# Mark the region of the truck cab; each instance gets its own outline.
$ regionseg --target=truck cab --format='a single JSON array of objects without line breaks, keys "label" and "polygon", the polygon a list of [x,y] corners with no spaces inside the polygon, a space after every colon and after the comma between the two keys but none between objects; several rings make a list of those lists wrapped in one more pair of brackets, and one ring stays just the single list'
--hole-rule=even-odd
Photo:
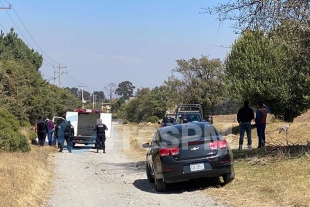
[{"label": "truck cab", "polygon": [[202,108],[200,104],[182,104],[178,105],[175,111],[175,118],[177,123],[180,123],[180,120],[183,114],[185,115],[188,122],[201,122],[205,121],[203,117],[203,113]]}]

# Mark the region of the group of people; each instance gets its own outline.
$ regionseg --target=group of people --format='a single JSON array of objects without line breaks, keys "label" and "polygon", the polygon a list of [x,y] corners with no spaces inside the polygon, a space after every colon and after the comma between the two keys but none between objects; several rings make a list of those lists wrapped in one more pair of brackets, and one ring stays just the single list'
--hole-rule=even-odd
[{"label": "group of people", "polygon": [[247,137],[247,145],[248,149],[252,149],[252,143],[251,130],[252,126],[251,124],[252,120],[254,120],[256,125],[257,130],[258,142],[258,148],[264,147],[265,145],[265,134],[266,124],[267,114],[270,113],[270,109],[262,102],[264,101],[258,101],[257,104],[256,116],[254,118],[254,113],[253,109],[249,107],[249,102],[250,101],[246,100],[244,102],[244,106],[238,110],[237,116],[237,120],[239,124],[240,135],[239,142],[239,149],[240,151],[243,147],[244,135],[246,131]]},{"label": "group of people", "polygon": [[[64,141],[66,141],[67,145],[68,152],[72,154],[72,138],[74,137],[75,131],[74,133],[74,128],[71,124],[71,122],[64,119],[63,121],[59,121],[55,124],[52,120],[53,119],[47,119],[44,117],[40,117],[39,121],[36,124],[35,130],[37,133],[39,146],[43,147],[45,144],[46,135],[48,138],[48,145],[51,146],[56,146],[56,141],[58,146],[59,152],[62,152],[64,147]],[[96,144],[97,152],[99,152],[100,146],[101,145],[102,147],[103,153],[107,153],[105,151],[105,139],[106,141],[105,131],[108,130],[107,125],[103,124],[101,119],[99,119],[99,123],[94,127],[94,132],[95,130],[97,135],[96,138]]]},{"label": "group of people", "polygon": [[72,126],[70,121],[64,120],[61,122],[58,121],[56,124],[51,120],[53,119],[47,119],[44,117],[40,117],[36,125],[35,130],[37,132],[38,140],[38,145],[42,147],[45,145],[45,140],[47,135],[48,141],[48,145],[51,146],[56,146],[56,141],[60,153],[61,151],[62,153],[64,146],[64,142],[66,139],[67,147],[69,153],[72,153],[72,139],[74,135],[74,127]]}]

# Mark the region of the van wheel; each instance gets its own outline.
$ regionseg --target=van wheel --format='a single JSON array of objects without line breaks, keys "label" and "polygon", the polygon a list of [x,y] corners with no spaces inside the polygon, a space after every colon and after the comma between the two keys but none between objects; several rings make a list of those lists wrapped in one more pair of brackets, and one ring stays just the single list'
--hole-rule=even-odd
[{"label": "van wheel", "polygon": [[149,165],[147,163],[146,166],[146,173],[148,180],[150,183],[154,183],[155,181],[155,180],[151,173],[151,169]]},{"label": "van wheel", "polygon": [[159,179],[155,179],[155,190],[158,192],[165,192],[167,187],[166,188],[166,183],[163,181]]}]

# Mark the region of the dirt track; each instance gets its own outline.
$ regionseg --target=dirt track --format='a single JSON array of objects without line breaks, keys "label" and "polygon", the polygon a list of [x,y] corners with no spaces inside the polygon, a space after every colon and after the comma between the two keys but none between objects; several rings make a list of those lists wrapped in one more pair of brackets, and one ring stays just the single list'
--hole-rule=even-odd
[{"label": "dirt track", "polygon": [[53,190],[46,206],[63,207],[88,207],[111,206],[115,207],[136,206],[142,207],[163,206],[185,206],[189,207],[194,206],[227,206],[215,202],[207,195],[200,192],[201,183],[184,183],[171,185],[170,190],[166,193],[157,193],[154,188],[154,185],[149,183],[146,178],[144,165],[135,163],[125,156],[122,151],[123,145],[121,137],[117,131],[113,129],[111,138],[106,140],[106,155],[101,152],[97,153],[91,147],[83,146],[74,149],[71,155],[65,149],[63,153],[56,154],[54,158],[55,166],[55,178],[53,184]]}]

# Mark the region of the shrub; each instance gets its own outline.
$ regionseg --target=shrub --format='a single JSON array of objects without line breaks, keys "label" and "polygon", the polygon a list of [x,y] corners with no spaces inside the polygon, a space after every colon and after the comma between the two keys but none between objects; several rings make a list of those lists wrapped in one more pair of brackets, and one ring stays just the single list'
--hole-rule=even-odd
[{"label": "shrub", "polygon": [[159,120],[157,116],[150,116],[152,117],[148,117],[146,121],[148,122],[155,123],[159,121],[157,120]]},{"label": "shrub", "polygon": [[11,152],[18,151],[26,152],[30,151],[30,147],[28,141],[26,137],[20,133],[20,126],[19,122],[14,115],[9,112],[5,110],[0,110],[0,151],[7,151]]}]

